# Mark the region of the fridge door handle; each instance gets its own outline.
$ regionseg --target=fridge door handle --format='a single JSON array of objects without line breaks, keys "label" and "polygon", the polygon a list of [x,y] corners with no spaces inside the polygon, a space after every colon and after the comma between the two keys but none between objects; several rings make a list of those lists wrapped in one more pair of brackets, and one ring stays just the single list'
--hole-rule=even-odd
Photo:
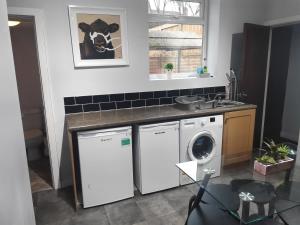
[{"label": "fridge door handle", "polygon": [[148,130],[157,129],[157,130],[171,128],[178,128],[179,124],[178,126],[178,123],[172,123],[168,124],[163,124],[150,126],[140,127],[140,130],[145,131],[147,130],[148,132]]},{"label": "fridge door handle", "polygon": [[120,134],[128,132],[130,132],[130,130],[128,129],[124,129],[122,130],[115,131],[99,132],[100,131],[96,132],[92,132],[82,133],[78,134],[78,138],[82,138],[84,139],[89,138],[93,138],[109,136]]},{"label": "fridge door handle", "polygon": [[195,124],[195,122],[184,122],[184,124],[183,125],[187,127],[190,126],[194,126]]}]

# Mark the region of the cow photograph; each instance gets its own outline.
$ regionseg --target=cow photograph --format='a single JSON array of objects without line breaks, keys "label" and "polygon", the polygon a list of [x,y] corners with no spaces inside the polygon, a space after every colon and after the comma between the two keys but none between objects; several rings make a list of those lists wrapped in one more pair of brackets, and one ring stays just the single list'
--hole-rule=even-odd
[{"label": "cow photograph", "polygon": [[111,15],[94,15],[78,14],[77,17],[79,32],[79,39],[80,51],[81,59],[109,59],[122,58],[121,46],[120,17]]},{"label": "cow photograph", "polygon": [[111,10],[112,12],[105,13],[106,9],[102,12],[99,8],[99,13],[96,13],[94,8],[91,12],[86,11],[89,9],[81,9],[71,7],[69,10],[70,14],[70,22],[75,66],[81,67],[88,66],[86,67],[95,66],[104,66],[125,65],[127,64],[126,57],[127,46],[125,46],[124,35],[125,26],[124,28],[124,13],[118,13],[118,11]]}]

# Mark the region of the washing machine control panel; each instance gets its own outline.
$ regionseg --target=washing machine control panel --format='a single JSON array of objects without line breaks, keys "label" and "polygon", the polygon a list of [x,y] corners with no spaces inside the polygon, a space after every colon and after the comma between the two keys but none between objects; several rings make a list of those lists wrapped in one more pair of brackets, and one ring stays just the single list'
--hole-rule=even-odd
[{"label": "washing machine control panel", "polygon": [[199,128],[203,128],[209,126],[215,126],[220,125],[220,127],[223,127],[223,116],[221,115],[216,115],[218,116],[213,116],[203,117],[191,119],[186,119],[181,121],[181,126],[187,129],[190,129],[197,128],[197,125]]},{"label": "washing machine control panel", "polygon": [[200,119],[199,123],[201,127],[205,126],[209,124],[209,118],[207,117],[203,117],[205,118],[201,118],[201,121]]},{"label": "washing machine control panel", "polygon": [[214,117],[208,117],[204,118],[201,118],[201,121],[200,119],[199,123],[201,126],[202,127],[203,127],[209,124],[210,123],[215,123],[216,122],[216,118]]}]

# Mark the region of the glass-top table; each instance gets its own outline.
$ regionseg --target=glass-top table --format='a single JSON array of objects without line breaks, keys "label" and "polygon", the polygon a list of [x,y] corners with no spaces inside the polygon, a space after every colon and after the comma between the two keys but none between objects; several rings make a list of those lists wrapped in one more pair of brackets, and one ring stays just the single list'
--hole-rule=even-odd
[{"label": "glass-top table", "polygon": [[[300,183],[300,179],[294,177],[293,181],[289,181],[290,177],[291,171],[287,171],[283,173],[264,176],[258,174],[250,169],[247,177],[244,172],[239,174],[239,168],[232,172],[233,176],[225,176],[226,180],[222,180],[222,176],[218,178],[210,178],[214,176],[214,171],[208,168],[203,170],[203,165],[199,165],[196,160],[177,164],[176,165],[179,169],[190,178],[191,183],[195,183],[198,188],[194,188],[195,194],[193,201],[197,207],[200,203],[217,206],[218,209],[228,213],[242,224],[256,224],[274,217],[278,215],[285,220],[286,224],[300,224]],[[300,174],[300,170],[295,173]],[[290,221],[298,221],[296,223]]]}]

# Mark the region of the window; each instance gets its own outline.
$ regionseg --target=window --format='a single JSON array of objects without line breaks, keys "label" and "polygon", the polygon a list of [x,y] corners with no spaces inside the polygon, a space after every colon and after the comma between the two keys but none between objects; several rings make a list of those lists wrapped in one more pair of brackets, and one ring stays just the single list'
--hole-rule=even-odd
[{"label": "window", "polygon": [[173,72],[182,77],[193,74],[195,75],[197,68],[203,66],[203,62],[205,59],[205,51],[206,19],[205,0],[148,0],[149,26],[149,52],[150,76],[153,77],[160,74],[165,74],[164,66],[168,63],[172,63],[174,67]]}]

